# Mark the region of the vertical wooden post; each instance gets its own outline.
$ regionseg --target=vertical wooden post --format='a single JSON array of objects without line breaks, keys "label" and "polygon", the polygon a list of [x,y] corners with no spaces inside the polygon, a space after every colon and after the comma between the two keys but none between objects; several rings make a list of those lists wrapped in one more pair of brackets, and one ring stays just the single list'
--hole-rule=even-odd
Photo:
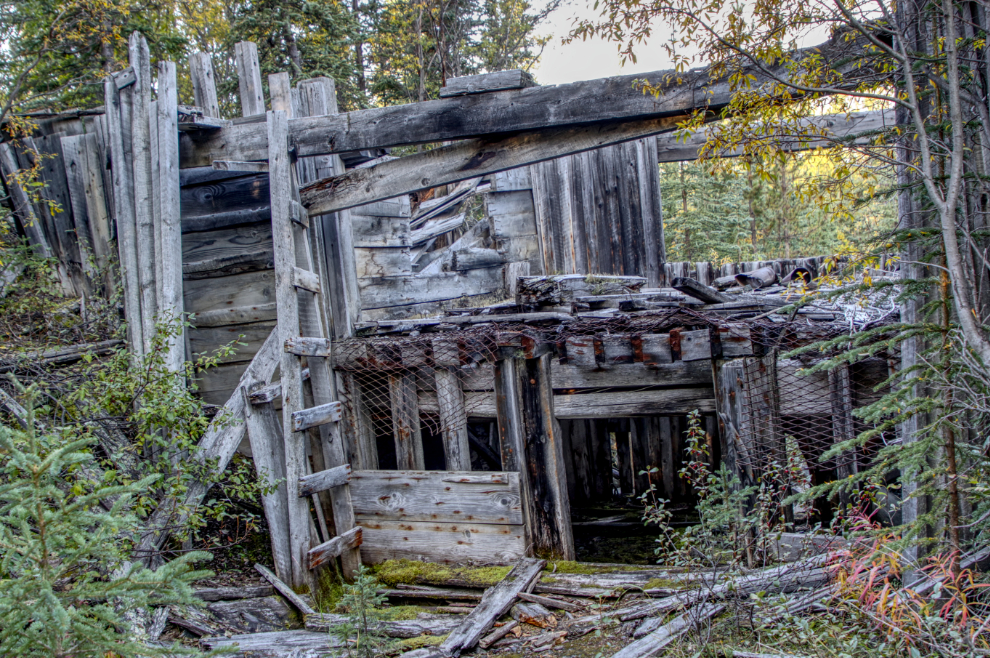
[{"label": "vertical wooden post", "polygon": [[291,556],[285,458],[285,450],[282,431],[272,401],[264,402],[256,406],[252,403],[248,386],[241,386],[240,390],[244,397],[244,419],[252,453],[252,457],[259,480],[267,483],[280,482],[272,492],[261,496],[268,524],[275,570],[280,579],[288,581],[292,579],[292,563]]},{"label": "vertical wooden post", "polygon": [[[121,273],[123,281],[124,303],[129,347],[137,360],[145,353],[142,327],[140,287],[138,275],[137,236],[134,212],[134,187],[132,183],[132,173],[127,161],[124,138],[125,111],[123,100],[112,77],[107,77],[104,83],[107,130],[110,146],[113,187],[114,212]],[[129,95],[133,90],[127,89]]]},{"label": "vertical wooden post", "polygon": [[[160,293],[160,312],[162,316],[174,320],[181,319],[183,308],[182,251],[178,130],[178,98],[176,66],[173,62],[163,62],[159,64],[158,115],[158,148],[159,176],[158,185],[160,204],[161,268]],[[181,333],[170,339],[165,362],[172,371],[180,370],[184,360],[185,342]]]},{"label": "vertical wooden post", "polygon": [[658,426],[662,464],[661,471],[664,495],[668,500],[674,500],[677,492],[675,469],[675,437],[670,416],[663,416],[658,419]]},{"label": "vertical wooden post", "polygon": [[598,502],[610,502],[613,495],[613,484],[611,442],[609,437],[608,420],[588,420],[590,460],[592,479],[592,495],[594,500]]},{"label": "vertical wooden post", "polygon": [[425,468],[420,424],[419,411],[415,373],[403,372],[389,374],[389,387],[391,406],[391,414],[398,470],[421,470]]},{"label": "vertical wooden post", "polygon": [[633,461],[631,442],[631,435],[628,419],[613,419],[610,423],[611,428],[614,433],[617,456],[617,463],[619,475],[620,490],[623,496],[630,497],[635,496],[634,473],[635,467]]},{"label": "vertical wooden post", "polygon": [[660,442],[658,424],[658,419],[654,417],[646,417],[632,419],[632,433],[633,461],[635,468],[634,479],[637,496],[648,490],[651,481],[657,482],[658,478],[649,474],[651,467],[659,467],[662,460],[660,453]]},{"label": "vertical wooden post", "polygon": [[456,340],[435,337],[432,341],[435,383],[437,391],[439,413],[444,445],[446,468],[453,471],[471,471],[471,466],[466,414],[464,397],[457,371],[460,364],[460,349]]},{"label": "vertical wooden post", "polygon": [[137,78],[134,85],[131,124],[132,177],[137,246],[138,284],[140,288],[141,328],[144,350],[149,351],[155,330],[155,321],[158,310],[155,275],[155,255],[157,247],[155,239],[153,188],[150,142],[151,104],[151,83],[150,52],[145,38],[138,32],[133,32],[129,40],[129,60]]},{"label": "vertical wooden post", "polygon": [[[846,364],[828,372],[832,411],[833,445],[855,439],[855,431],[852,413],[853,407],[849,368]],[[845,480],[858,472],[855,450],[848,450],[843,452],[836,457],[836,475],[838,479]],[[850,491],[840,491],[839,496],[840,502],[844,508],[850,503]]]},{"label": "vertical wooden post", "polygon": [[353,372],[347,371],[336,371],[338,390],[347,402],[342,420],[343,426],[342,434],[348,439],[344,442],[348,450],[347,457],[354,470],[379,470],[377,447],[377,438],[365,410],[362,388]]},{"label": "vertical wooden post", "polygon": [[[292,197],[287,118],[285,112],[268,112],[267,121],[269,148],[269,174],[276,287],[276,300],[280,345],[301,335],[298,300],[293,283],[293,274],[296,264],[291,206]],[[294,433],[291,414],[304,408],[303,384],[298,358],[290,353],[282,351],[280,370],[282,395],[289,539],[292,570],[291,584],[296,587],[311,586],[306,559],[310,538],[310,519],[308,499],[299,497],[299,479],[307,474],[305,446]]]},{"label": "vertical wooden post", "polygon": [[562,559],[575,559],[565,470],[559,427],[554,416],[549,353],[536,358],[506,358],[495,362],[496,406],[505,470],[520,470],[529,537],[536,555],[554,555]]},{"label": "vertical wooden post", "polygon": [[202,52],[192,53],[189,58],[190,76],[193,87],[195,105],[202,109],[205,117],[220,118],[220,112],[217,95],[214,70],[210,54]]},{"label": "vertical wooden post", "polygon": [[570,500],[572,504],[587,504],[592,498],[592,481],[590,457],[589,451],[590,445],[590,439],[589,426],[592,421],[585,419],[576,419],[568,422],[568,427],[564,428],[564,421],[560,421],[561,431],[570,433],[570,448],[573,473],[573,487],[569,488]]},{"label": "vertical wooden post", "polygon": [[239,86],[239,94],[243,117],[265,114],[265,104],[258,53],[256,43],[243,41],[235,44],[235,55]]}]

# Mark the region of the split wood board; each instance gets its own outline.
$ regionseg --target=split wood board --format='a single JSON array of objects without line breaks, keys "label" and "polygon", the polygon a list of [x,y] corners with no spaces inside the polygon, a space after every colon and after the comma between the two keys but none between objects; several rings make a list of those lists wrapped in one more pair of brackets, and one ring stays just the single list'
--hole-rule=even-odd
[{"label": "split wood board", "polygon": [[[387,521],[519,525],[523,523],[519,477],[519,473],[505,473],[506,483],[469,483],[452,481],[456,476],[472,474],[443,471],[354,471],[351,477],[350,487],[355,516],[359,523],[363,521],[383,522]],[[369,544],[369,535],[365,536],[365,544]]]},{"label": "split wood board", "polygon": [[360,282],[362,309],[375,309],[442,301],[447,301],[469,296],[493,293],[503,288],[503,268],[500,266],[463,272],[442,273],[430,276],[394,276],[366,279]]},{"label": "split wood board", "polygon": [[271,226],[269,222],[233,228],[228,228],[185,234],[182,239],[183,261],[183,274],[186,279],[197,278],[210,278],[254,270],[273,269],[274,263]]},{"label": "split wood board", "polygon": [[[714,390],[710,387],[704,387],[629,391],[617,391],[568,395],[554,395],[554,416],[560,419],[606,419],[620,417],[686,414],[696,409],[704,413],[714,413]],[[493,393],[477,391],[465,392],[465,409],[468,417],[496,418],[495,397]],[[419,394],[419,406],[421,413],[439,413],[436,394],[424,392]]]}]

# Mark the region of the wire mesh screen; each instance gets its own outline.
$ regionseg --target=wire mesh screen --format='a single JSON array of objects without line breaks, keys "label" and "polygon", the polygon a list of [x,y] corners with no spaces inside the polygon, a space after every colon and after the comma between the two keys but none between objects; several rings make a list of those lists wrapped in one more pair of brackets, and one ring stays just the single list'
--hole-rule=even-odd
[{"label": "wire mesh screen", "polygon": [[[396,467],[443,468],[444,440],[467,431],[473,450],[485,452],[490,468],[498,469],[499,442],[495,428],[495,364],[508,346],[524,353],[527,345],[553,344],[552,367],[568,365],[602,374],[595,389],[557,391],[566,395],[594,392],[628,393],[665,386],[654,377],[647,377],[647,368],[655,365],[651,345],[667,348],[665,363],[688,357],[687,331],[706,341],[728,324],[721,317],[681,308],[608,318],[535,319],[529,323],[499,321],[497,316],[472,324],[437,323],[413,326],[404,332],[336,342],[333,356],[346,423],[377,445],[383,469],[395,458]],[[815,363],[780,356],[795,348],[831,338],[849,329],[841,325],[757,320],[732,324],[731,335],[738,336],[741,328],[749,351],[731,356],[743,356],[745,384],[740,406],[739,467],[754,473],[774,464],[785,466],[797,458],[813,480],[832,479],[843,468],[850,469],[870,455],[843,455],[823,462],[820,457],[836,443],[852,438],[864,428],[851,412],[869,402],[872,388],[886,377],[857,365],[830,372],[800,373]],[[641,387],[634,376],[610,380],[607,373],[618,366],[639,363],[644,369]]]}]

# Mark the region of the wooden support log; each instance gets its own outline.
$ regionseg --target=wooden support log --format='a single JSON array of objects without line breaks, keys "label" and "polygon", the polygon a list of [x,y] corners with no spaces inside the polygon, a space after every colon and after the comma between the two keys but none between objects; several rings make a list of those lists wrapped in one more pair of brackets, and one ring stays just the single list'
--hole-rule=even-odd
[{"label": "wooden support log", "polygon": [[475,646],[483,635],[499,617],[509,610],[519,592],[523,591],[538,578],[546,562],[542,560],[523,558],[514,567],[507,576],[494,587],[486,590],[484,598],[458,628],[452,632],[439,647],[440,653],[456,657]]},{"label": "wooden support log", "polygon": [[777,282],[778,278],[775,270],[771,267],[763,267],[752,271],[744,272],[735,275],[736,281],[743,286],[750,286],[757,289],[768,287]]},{"label": "wooden support log", "polygon": [[342,554],[342,552],[348,549],[355,549],[361,546],[362,540],[362,527],[354,527],[346,532],[323,543],[308,551],[309,563],[310,570],[317,568]]},{"label": "wooden support log", "polygon": [[346,464],[300,478],[298,494],[301,498],[322,491],[346,484],[350,481],[351,469],[350,464]]},{"label": "wooden support log", "polygon": [[721,293],[709,286],[704,285],[692,278],[678,277],[671,282],[672,287],[705,303],[723,303],[735,301],[735,297]]},{"label": "wooden support log", "polygon": [[467,418],[461,384],[456,371],[446,367],[439,367],[434,370],[441,428],[443,436],[446,470],[471,471],[470,447],[468,441]]},{"label": "wooden support log", "polygon": [[396,457],[399,470],[424,470],[424,460],[415,373],[389,374],[389,387],[393,437],[395,444]]}]

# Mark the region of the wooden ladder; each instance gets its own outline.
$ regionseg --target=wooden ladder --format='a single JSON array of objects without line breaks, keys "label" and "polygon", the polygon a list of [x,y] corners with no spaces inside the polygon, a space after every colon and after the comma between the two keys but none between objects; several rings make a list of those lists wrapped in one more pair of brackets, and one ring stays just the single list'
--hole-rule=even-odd
[{"label": "wooden ladder", "polygon": [[[360,563],[361,528],[356,528],[348,483],[350,472],[338,426],[342,405],[336,400],[330,364],[331,344],[322,314],[321,283],[314,261],[309,236],[309,215],[299,201],[299,189],[288,137],[288,113],[287,108],[267,112],[270,190],[279,339],[284,348],[280,363],[289,550],[292,586],[299,588],[313,585],[312,569],[340,555],[345,579],[350,580]],[[332,505],[333,523],[337,536],[312,549],[309,497],[319,491],[327,491]],[[320,471],[312,475],[306,448],[306,431],[318,427],[319,438],[312,450],[315,465]],[[304,356],[307,361],[313,406],[306,408],[304,400]]]}]

